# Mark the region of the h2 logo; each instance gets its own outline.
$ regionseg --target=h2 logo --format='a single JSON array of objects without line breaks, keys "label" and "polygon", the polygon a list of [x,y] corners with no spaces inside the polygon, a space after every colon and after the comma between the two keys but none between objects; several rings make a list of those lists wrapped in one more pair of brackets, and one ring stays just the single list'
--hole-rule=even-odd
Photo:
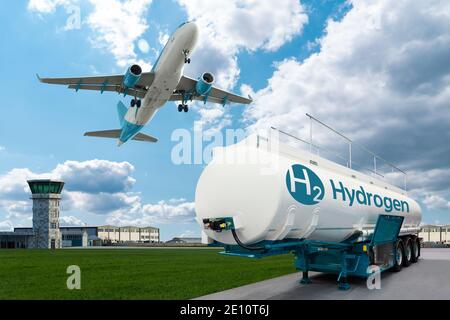
[{"label": "h2 logo", "polygon": [[306,167],[302,165],[297,164],[290,167],[286,175],[286,182],[287,188],[294,199],[300,203],[306,205],[313,205],[317,204],[324,198],[325,192],[324,185],[320,179],[313,171]]}]

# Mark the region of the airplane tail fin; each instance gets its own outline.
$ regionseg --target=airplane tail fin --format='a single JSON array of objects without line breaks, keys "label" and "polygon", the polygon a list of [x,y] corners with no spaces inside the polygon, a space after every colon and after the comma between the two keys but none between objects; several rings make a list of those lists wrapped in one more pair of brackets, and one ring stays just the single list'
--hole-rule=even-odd
[{"label": "airplane tail fin", "polygon": [[[107,138],[120,139],[123,129],[116,129],[114,130],[99,131],[91,132],[86,132],[83,136],[94,137]],[[117,109],[119,121],[122,128],[124,127],[125,123],[125,118],[127,111],[128,113],[128,109],[120,100],[117,105]],[[138,133],[130,140],[149,142],[154,143],[158,142],[158,139],[154,137],[142,133]],[[119,139],[118,144],[120,146],[126,141],[121,141]]]},{"label": "airplane tail fin", "polygon": [[128,110],[128,109],[120,100],[117,105],[117,109],[119,120],[119,122],[121,126],[122,128],[124,124],[124,119],[126,114]]}]

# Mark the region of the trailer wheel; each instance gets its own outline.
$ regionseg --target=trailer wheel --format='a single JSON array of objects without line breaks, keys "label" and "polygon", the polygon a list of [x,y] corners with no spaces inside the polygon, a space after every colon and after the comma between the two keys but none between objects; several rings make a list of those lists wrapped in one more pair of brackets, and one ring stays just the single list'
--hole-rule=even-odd
[{"label": "trailer wheel", "polygon": [[413,250],[413,240],[409,237],[405,239],[404,252],[403,266],[408,267],[410,266],[412,262]]},{"label": "trailer wheel", "polygon": [[416,263],[419,259],[420,253],[420,239],[418,238],[414,238],[412,242],[412,263]]},{"label": "trailer wheel", "polygon": [[393,269],[396,273],[397,272],[401,271],[404,258],[404,256],[403,241],[400,239],[398,239],[396,243],[395,249],[394,264]]},{"label": "trailer wheel", "polygon": [[372,247],[370,247],[368,251],[369,261],[370,265],[375,265],[375,259],[374,248]]}]

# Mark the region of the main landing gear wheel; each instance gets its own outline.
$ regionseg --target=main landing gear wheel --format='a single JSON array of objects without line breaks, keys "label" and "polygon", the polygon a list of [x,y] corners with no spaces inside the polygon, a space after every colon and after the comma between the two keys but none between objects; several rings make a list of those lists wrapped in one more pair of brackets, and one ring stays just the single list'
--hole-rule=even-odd
[{"label": "main landing gear wheel", "polygon": [[398,239],[396,245],[396,253],[394,259],[394,264],[393,269],[396,273],[397,272],[401,271],[404,259],[405,256],[404,251],[403,241],[400,239]]},{"label": "main landing gear wheel", "polygon": [[189,107],[186,105],[180,104],[178,107],[178,111],[181,112],[185,111],[183,112],[187,113],[189,111]]},{"label": "main landing gear wheel", "polygon": [[186,64],[190,64],[191,63],[191,59],[190,58],[186,58],[185,61]]},{"label": "main landing gear wheel", "polygon": [[131,107],[134,107],[137,106],[135,107],[140,108],[142,103],[141,100],[137,99],[132,99],[131,102]]}]

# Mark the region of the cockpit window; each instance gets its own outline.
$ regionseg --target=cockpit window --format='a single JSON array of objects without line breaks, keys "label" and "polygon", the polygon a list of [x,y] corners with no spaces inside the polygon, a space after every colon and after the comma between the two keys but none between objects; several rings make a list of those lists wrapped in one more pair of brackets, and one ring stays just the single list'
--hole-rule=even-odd
[{"label": "cockpit window", "polygon": [[185,22],[181,24],[178,28],[178,29],[182,27],[183,26],[189,22]]}]

